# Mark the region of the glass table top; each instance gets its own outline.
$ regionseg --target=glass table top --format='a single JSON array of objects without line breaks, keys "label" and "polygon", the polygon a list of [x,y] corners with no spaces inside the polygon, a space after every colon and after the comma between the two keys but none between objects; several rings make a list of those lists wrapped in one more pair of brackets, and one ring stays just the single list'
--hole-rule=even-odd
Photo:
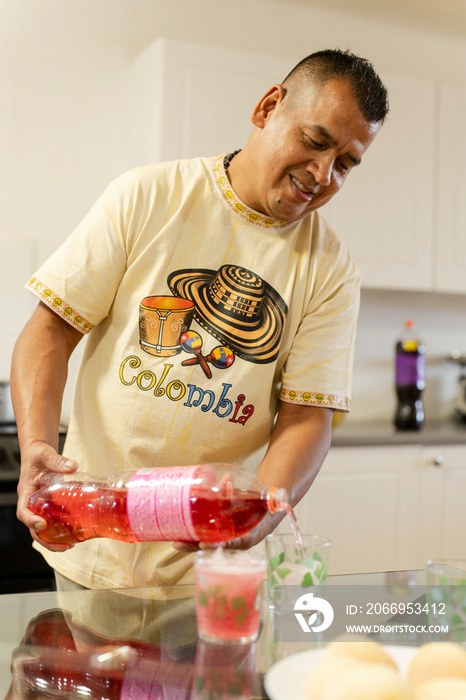
[{"label": "glass table top", "polygon": [[[278,638],[274,631],[276,611],[269,610],[266,581],[260,635],[254,644],[227,646],[209,644],[198,639],[195,610],[195,592],[193,584],[161,588],[11,594],[0,596],[0,698],[7,700],[38,698],[130,698],[145,700],[160,698],[237,698],[268,698],[264,686],[264,675],[277,661],[296,652],[321,646],[322,640],[316,633],[302,639],[296,636]],[[363,598],[369,590],[374,600],[395,601],[409,595],[412,600],[425,585],[424,571],[411,571],[329,576],[324,591],[347,601],[345,590],[351,592],[351,602],[355,604],[354,591],[360,591]],[[396,617],[392,608],[385,619]],[[413,638],[410,643],[422,643]]]}]

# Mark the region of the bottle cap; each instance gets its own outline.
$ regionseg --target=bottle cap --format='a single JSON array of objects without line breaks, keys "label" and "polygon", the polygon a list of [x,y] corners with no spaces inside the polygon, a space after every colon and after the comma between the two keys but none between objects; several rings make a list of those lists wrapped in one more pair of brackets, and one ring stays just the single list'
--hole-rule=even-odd
[{"label": "bottle cap", "polygon": [[274,513],[278,511],[283,511],[289,509],[289,499],[288,492],[283,488],[279,488],[273,487],[268,490],[267,496],[268,504],[268,508],[271,513]]}]

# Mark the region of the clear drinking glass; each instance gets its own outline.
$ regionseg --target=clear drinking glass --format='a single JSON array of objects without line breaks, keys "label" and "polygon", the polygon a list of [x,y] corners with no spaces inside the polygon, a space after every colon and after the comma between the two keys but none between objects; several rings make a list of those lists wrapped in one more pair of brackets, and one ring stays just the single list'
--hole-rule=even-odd
[{"label": "clear drinking glass", "polygon": [[429,560],[426,564],[426,578],[428,589],[427,595],[429,603],[429,621],[431,625],[449,629],[448,632],[442,633],[441,638],[466,645],[466,560]]},{"label": "clear drinking glass", "polygon": [[267,563],[265,556],[256,552],[219,548],[212,550],[204,550],[197,552],[195,559],[196,597],[196,612],[199,636],[202,640],[213,643],[232,644],[248,643],[258,638],[262,595]]},{"label": "clear drinking glass", "polygon": [[266,550],[268,562],[268,591],[269,609],[274,610],[275,606],[284,596],[285,586],[293,586],[293,595],[297,592],[299,586],[304,594],[307,589],[316,591],[320,590],[326,579],[331,546],[331,540],[325,537],[313,534],[301,534],[302,544],[302,557],[294,534],[288,534],[272,533],[266,537]]}]

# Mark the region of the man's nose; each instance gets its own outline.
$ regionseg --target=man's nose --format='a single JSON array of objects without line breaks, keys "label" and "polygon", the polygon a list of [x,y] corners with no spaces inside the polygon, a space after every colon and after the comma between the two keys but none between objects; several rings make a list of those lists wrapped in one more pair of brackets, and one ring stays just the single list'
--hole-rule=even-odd
[{"label": "man's nose", "polygon": [[331,182],[334,163],[333,157],[329,154],[320,153],[316,155],[308,164],[307,168],[312,174],[317,183],[323,186],[328,186]]}]

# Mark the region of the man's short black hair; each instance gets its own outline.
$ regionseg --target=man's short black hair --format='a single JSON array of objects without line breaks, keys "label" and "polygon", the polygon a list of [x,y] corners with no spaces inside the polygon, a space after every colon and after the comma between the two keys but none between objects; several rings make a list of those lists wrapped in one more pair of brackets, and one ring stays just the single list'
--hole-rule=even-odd
[{"label": "man's short black hair", "polygon": [[285,78],[284,83],[292,76],[302,75],[322,84],[334,79],[347,80],[350,85],[359,108],[364,118],[371,123],[383,123],[389,111],[388,95],[387,90],[370,61],[355,55],[349,51],[344,51],[337,49],[329,49],[316,52],[301,60]]}]

